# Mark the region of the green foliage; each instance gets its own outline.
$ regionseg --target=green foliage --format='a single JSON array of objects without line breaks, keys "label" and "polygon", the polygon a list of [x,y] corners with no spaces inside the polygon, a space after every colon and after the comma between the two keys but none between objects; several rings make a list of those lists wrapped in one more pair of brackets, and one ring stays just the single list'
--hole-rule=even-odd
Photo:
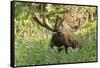
[{"label": "green foliage", "polygon": [[[95,17],[92,22],[90,19],[88,17],[91,12],[91,15],[95,15],[96,18],[96,9],[95,7],[80,6],[64,5],[54,5],[48,4],[46,8],[43,10],[45,10],[44,13],[42,8],[40,8],[39,4],[32,3],[16,2],[15,3],[15,16],[14,20],[15,24],[15,64],[19,66],[20,65],[35,65],[48,64],[65,63],[82,62],[96,61],[96,31],[96,19]],[[86,16],[87,20],[87,25],[83,28],[81,29],[77,32],[75,34],[80,41],[80,44],[82,48],[79,52],[78,50],[80,49],[74,49],[76,50],[69,48],[68,50],[68,54],[66,54],[65,55],[64,50],[60,53],[58,53],[56,47],[54,50],[50,49],[49,44],[50,46],[50,41],[52,34],[51,32],[37,24],[32,18],[33,15],[36,14],[46,14],[48,19],[49,19],[50,24],[54,25],[54,20],[55,22],[56,15],[63,16],[64,12],[71,12],[73,14],[74,9],[79,9],[79,8],[83,10],[87,10],[87,14],[83,14],[83,16]]]},{"label": "green foliage", "polygon": [[91,35],[87,36],[87,35],[83,38],[81,37],[79,38],[82,38],[81,41],[82,48],[79,52],[78,49],[76,49],[74,50],[69,48],[68,50],[68,54],[66,54],[65,55],[64,50],[60,53],[58,53],[56,48],[53,50],[50,49],[49,44],[48,42],[51,40],[44,40],[36,42],[32,41],[34,42],[30,44],[24,43],[18,43],[20,44],[15,47],[17,47],[16,50],[16,54],[15,52],[16,56],[16,64],[19,65],[36,65],[47,64],[51,64],[66,63],[81,62],[82,62],[96,61],[96,38],[94,38],[95,34],[92,33]]}]

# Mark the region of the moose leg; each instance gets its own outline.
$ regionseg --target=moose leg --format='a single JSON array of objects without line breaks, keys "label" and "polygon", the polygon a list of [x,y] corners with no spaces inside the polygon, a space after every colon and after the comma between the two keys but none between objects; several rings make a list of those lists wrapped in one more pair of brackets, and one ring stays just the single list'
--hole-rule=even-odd
[{"label": "moose leg", "polygon": [[60,53],[62,49],[61,47],[58,47],[58,53]]},{"label": "moose leg", "polygon": [[54,44],[50,42],[49,46],[50,48],[50,52],[53,53],[54,49],[53,51],[54,45]]},{"label": "moose leg", "polygon": [[82,49],[82,46],[80,44],[78,47],[79,51],[83,50]]},{"label": "moose leg", "polygon": [[68,46],[65,46],[65,53],[68,53]]},{"label": "moose leg", "polygon": [[50,45],[51,50],[52,48],[53,50],[54,45],[52,42]]}]

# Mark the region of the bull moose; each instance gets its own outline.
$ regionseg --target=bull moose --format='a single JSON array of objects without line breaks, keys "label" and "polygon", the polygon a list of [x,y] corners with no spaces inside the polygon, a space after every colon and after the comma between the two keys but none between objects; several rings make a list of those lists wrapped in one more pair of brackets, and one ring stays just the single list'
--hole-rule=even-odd
[{"label": "bull moose", "polygon": [[53,28],[52,28],[48,25],[48,21],[46,19],[46,15],[38,15],[34,14],[33,18],[36,22],[37,23],[43,27],[47,29],[52,32],[52,36],[50,46],[52,49],[55,45],[57,48],[59,53],[60,51],[61,53],[63,46],[66,54],[68,50],[67,51],[68,47],[70,47],[74,49],[79,46],[79,40],[77,40],[77,39],[73,33],[73,31],[72,31],[74,29],[78,29],[80,25],[80,20],[78,21],[78,25],[73,25],[73,28],[72,25],[68,24],[70,27],[71,28],[73,29],[71,30],[70,29],[63,30],[65,29],[60,28],[63,22],[66,21],[67,22],[68,20],[71,24],[71,22],[75,22],[77,20],[71,19],[73,18],[70,14],[66,14],[66,12],[63,17],[61,17],[57,15],[56,19],[55,20],[55,24]]}]

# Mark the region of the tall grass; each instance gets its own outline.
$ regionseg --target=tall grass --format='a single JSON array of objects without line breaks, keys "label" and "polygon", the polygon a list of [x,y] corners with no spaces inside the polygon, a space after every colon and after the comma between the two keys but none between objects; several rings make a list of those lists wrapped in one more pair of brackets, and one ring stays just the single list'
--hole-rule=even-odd
[{"label": "tall grass", "polygon": [[83,34],[83,36],[80,32],[77,37],[79,38],[80,42],[81,49],[79,52],[78,48],[74,49],[68,48],[68,53],[64,53],[64,48],[63,51],[60,53],[59,54],[56,47],[52,50],[49,45],[50,43],[50,38],[36,41],[34,40],[30,43],[29,43],[26,41],[22,39],[18,40],[16,40],[15,47],[15,63],[17,66],[22,65],[36,65],[49,64],[53,64],[66,63],[70,63],[81,62],[85,62],[96,61],[97,57],[96,59],[96,31],[92,31],[89,33]]}]

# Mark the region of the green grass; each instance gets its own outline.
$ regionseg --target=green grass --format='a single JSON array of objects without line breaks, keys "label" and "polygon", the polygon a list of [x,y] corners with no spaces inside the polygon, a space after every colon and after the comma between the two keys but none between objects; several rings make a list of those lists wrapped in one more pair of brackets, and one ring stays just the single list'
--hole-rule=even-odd
[{"label": "green grass", "polygon": [[52,50],[53,49],[50,49],[49,45],[49,41],[51,40],[44,39],[46,40],[34,41],[31,43],[30,44],[25,42],[26,41],[17,41],[17,44],[15,46],[15,64],[19,66],[20,65],[36,65],[47,64],[51,64],[66,63],[81,62],[82,62],[96,61],[96,40],[95,35],[93,32],[92,34],[84,36],[84,38],[80,37],[82,36],[78,37],[82,40],[80,40],[80,44],[82,47],[82,48],[79,52],[78,49],[73,49],[69,48],[68,51],[67,55],[66,53],[65,55],[64,50],[60,53],[58,53],[56,47]]}]

